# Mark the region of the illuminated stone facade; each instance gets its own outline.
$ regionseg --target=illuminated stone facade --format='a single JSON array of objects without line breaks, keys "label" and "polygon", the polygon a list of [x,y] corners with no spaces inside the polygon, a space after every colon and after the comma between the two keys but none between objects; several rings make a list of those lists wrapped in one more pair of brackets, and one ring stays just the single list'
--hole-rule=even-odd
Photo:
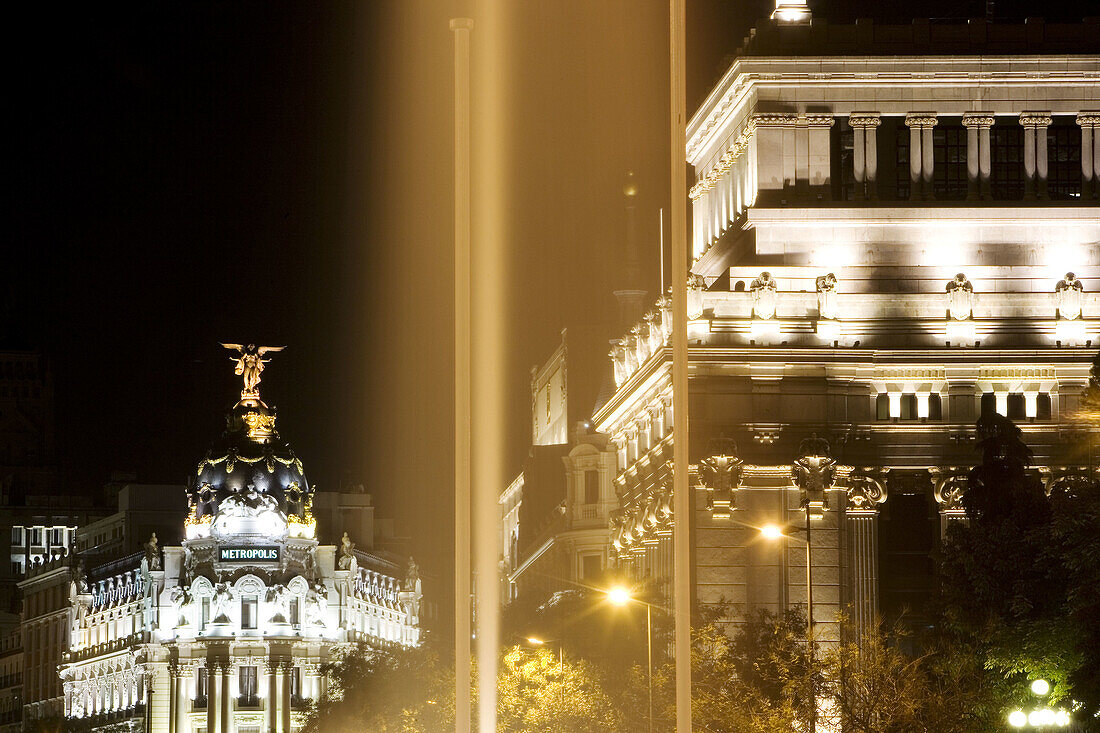
[{"label": "illuminated stone facade", "polygon": [[68,618],[71,644],[61,667],[68,729],[158,731],[177,733],[290,733],[301,726],[307,703],[318,698],[326,684],[320,668],[354,643],[415,645],[420,642],[419,613],[421,589],[417,568],[356,550],[346,532],[340,546],[318,544],[312,490],[299,459],[275,431],[275,413],[246,387],[241,401],[229,413],[226,432],[199,464],[187,492],[189,510],[183,520],[185,532],[182,546],[159,548],[154,534],[143,551],[91,570],[71,582]]},{"label": "illuminated stone facade", "polygon": [[[1019,423],[1047,485],[1091,469],[1072,454],[1073,418],[1100,335],[1100,207],[1098,202],[1100,57],[1075,54],[1096,24],[937,25],[919,21],[909,26],[786,25],[772,20],[760,26],[690,122],[686,155],[694,167],[692,280],[689,286],[690,453],[693,514],[692,587],[701,604],[731,603],[733,623],[761,607],[775,611],[806,601],[805,549],[797,537],[781,543],[762,540],[756,528],[768,522],[799,529],[812,519],[814,618],[835,638],[835,616],[844,609],[864,629],[877,615],[918,617],[934,579],[934,554],[944,523],[961,515],[960,490],[975,459],[974,422],[984,412],[998,411]],[[593,415],[594,429],[608,436],[617,453],[617,507],[609,526],[611,549],[620,564],[640,577],[667,577],[670,563],[672,418],[668,309],[663,301],[613,351],[616,391]]]}]

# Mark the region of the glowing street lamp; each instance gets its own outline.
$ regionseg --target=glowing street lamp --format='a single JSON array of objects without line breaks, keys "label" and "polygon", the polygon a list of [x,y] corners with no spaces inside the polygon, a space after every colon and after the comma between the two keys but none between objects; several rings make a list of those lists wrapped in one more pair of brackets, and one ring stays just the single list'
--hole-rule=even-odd
[{"label": "glowing street lamp", "polygon": [[[1010,726],[1019,729],[1027,727],[1044,729],[1058,727],[1066,727],[1072,722],[1068,711],[1061,709],[1052,709],[1048,707],[1040,707],[1029,712],[1019,709],[1010,712],[1007,719]],[[1031,682],[1030,689],[1032,693],[1041,698],[1047,696],[1050,691],[1050,683],[1044,679],[1036,679]]]},{"label": "glowing street lamp", "polygon": [[[564,710],[564,690],[565,684],[563,658],[563,648],[560,642],[558,642],[559,662],[560,698],[562,707]],[[526,639],[527,642],[535,646],[542,646],[556,640],[547,640],[532,636]]]},{"label": "glowing street lamp", "polygon": [[647,634],[647,665],[648,723],[648,732],[652,733],[653,727],[652,671],[652,635],[651,616],[652,604],[633,597],[630,589],[621,585],[616,585],[607,590],[607,600],[613,605],[622,607],[632,602],[643,604],[646,608]]}]

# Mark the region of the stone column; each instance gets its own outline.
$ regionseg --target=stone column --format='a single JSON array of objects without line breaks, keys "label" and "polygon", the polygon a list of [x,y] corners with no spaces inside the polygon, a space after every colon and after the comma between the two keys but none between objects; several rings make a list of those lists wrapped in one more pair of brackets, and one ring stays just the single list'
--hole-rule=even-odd
[{"label": "stone column", "polygon": [[219,729],[221,733],[230,733],[231,726],[230,715],[231,710],[230,699],[233,695],[230,686],[230,667],[228,663],[223,663],[220,669],[221,675],[221,687],[222,693],[220,697]]},{"label": "stone column", "polygon": [[178,724],[179,714],[179,710],[182,706],[179,681],[181,676],[180,671],[177,665],[170,665],[169,670],[169,729],[170,733],[176,733],[179,729]]},{"label": "stone column", "polygon": [[853,130],[853,156],[855,179],[855,199],[877,199],[877,144],[876,131],[881,120],[878,112],[853,112],[849,118],[849,123]]},{"label": "stone column", "polygon": [[266,716],[268,733],[273,733],[278,730],[278,705],[279,699],[277,687],[278,662],[268,661],[265,665],[265,670],[267,678],[266,709]]},{"label": "stone column", "polygon": [[188,725],[188,717],[191,707],[190,683],[195,673],[191,664],[178,666],[178,677],[176,686],[178,703],[176,709],[176,733],[188,733],[190,729]]},{"label": "stone column", "polygon": [[853,473],[849,480],[846,511],[848,540],[851,554],[853,622],[860,640],[872,631],[876,622],[878,606],[878,505],[886,500],[885,470],[864,469]]},{"label": "stone column", "polygon": [[968,185],[967,200],[988,200],[990,196],[991,157],[990,152],[990,128],[994,123],[995,119],[992,113],[984,112],[970,112],[963,116],[962,123],[967,129],[967,159]]},{"label": "stone column", "polygon": [[1025,112],[1020,114],[1020,122],[1024,130],[1025,198],[1031,200],[1038,198],[1046,198],[1047,190],[1047,138],[1046,129],[1051,123],[1050,113]]},{"label": "stone column", "polygon": [[280,729],[281,733],[290,733],[291,729],[291,682],[290,678],[292,665],[288,662],[285,662],[280,665],[280,711],[281,715],[280,724]]},{"label": "stone column", "polygon": [[934,152],[932,131],[938,121],[935,112],[908,113],[904,122],[910,129],[910,148],[911,200],[930,200],[934,197],[932,187],[934,163]]},{"label": "stone column", "polygon": [[208,662],[206,669],[207,679],[207,733],[217,733],[219,729],[219,713],[223,694],[222,685],[222,678],[220,672],[220,663],[214,662]]},{"label": "stone column", "polygon": [[1096,198],[1100,193],[1100,187],[1098,183],[1100,179],[1100,133],[1100,111],[1085,111],[1078,114],[1076,120],[1081,130],[1082,199]]}]

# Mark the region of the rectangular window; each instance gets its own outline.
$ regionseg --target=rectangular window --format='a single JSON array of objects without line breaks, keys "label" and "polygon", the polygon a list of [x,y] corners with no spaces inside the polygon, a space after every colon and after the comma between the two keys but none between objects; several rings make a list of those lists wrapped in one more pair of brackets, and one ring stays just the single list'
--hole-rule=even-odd
[{"label": "rectangular window", "polygon": [[602,559],[600,555],[592,555],[585,555],[581,557],[582,565],[582,571],[583,579],[596,579],[602,574]]},{"label": "rectangular window", "polygon": [[292,626],[297,627],[300,625],[300,604],[298,598],[291,598],[289,606],[289,616],[290,614],[289,622]]},{"label": "rectangular window", "polygon": [[834,167],[833,168],[833,195],[836,200],[846,201],[854,199],[855,184],[854,171],[854,132],[845,118],[838,118],[832,134]]},{"label": "rectangular window", "polygon": [[938,421],[943,419],[942,414],[942,403],[940,394],[936,393],[931,393],[929,396],[929,412],[928,419]]},{"label": "rectangular window", "polygon": [[257,666],[241,666],[238,673],[239,693],[240,701],[242,705],[256,705],[258,698],[258,691],[257,670]]},{"label": "rectangular window", "polygon": [[202,598],[201,607],[201,629],[205,629],[210,620],[211,598],[206,597]]},{"label": "rectangular window", "polygon": [[42,546],[42,531],[40,527],[30,528],[30,544],[33,546]]},{"label": "rectangular window", "polygon": [[901,411],[900,420],[916,420],[918,415],[916,394],[903,394],[901,397]]},{"label": "rectangular window", "polygon": [[1024,178],[1023,149],[1024,131],[1021,126],[1008,124],[1004,126],[995,125],[990,129],[991,143],[991,162],[990,183],[992,199],[1000,201],[1023,199],[1024,190]]},{"label": "rectangular window", "polygon": [[909,155],[910,139],[910,128],[902,124],[897,127],[896,134],[895,156],[896,176],[896,199],[905,200],[909,198],[911,187]]},{"label": "rectangular window", "polygon": [[1036,419],[1041,420],[1048,420],[1052,419],[1052,407],[1051,398],[1048,393],[1039,393],[1037,396],[1037,412]]},{"label": "rectangular window", "polygon": [[1007,408],[1007,418],[1015,420],[1024,419],[1026,416],[1026,403],[1024,395],[1020,393],[1012,393],[1008,395]]},{"label": "rectangular window", "polygon": [[595,504],[599,502],[600,495],[599,474],[598,470],[585,471],[585,487],[584,504]]},{"label": "rectangular window", "polygon": [[208,695],[207,688],[207,668],[201,667],[196,670],[195,691],[195,700],[196,706],[205,706]]},{"label": "rectangular window", "polygon": [[64,534],[63,528],[53,528],[51,531],[50,543],[51,547],[58,547],[63,546],[64,542],[63,538]]},{"label": "rectangular window", "polygon": [[881,420],[886,420],[890,419],[889,400],[887,393],[879,393],[876,398],[876,419]]},{"label": "rectangular window", "polygon": [[933,130],[933,150],[934,156],[933,179],[933,189],[935,198],[939,200],[964,200],[967,193],[967,131],[960,122],[950,123],[941,118],[939,124]]},{"label": "rectangular window", "polygon": [[1072,200],[1080,198],[1081,194],[1082,175],[1080,158],[1081,152],[1081,129],[1072,118],[1068,120],[1058,118],[1047,130],[1048,156],[1048,197],[1054,200]]},{"label": "rectangular window", "polygon": [[24,531],[22,526],[13,526],[11,534],[11,545],[14,547],[22,547],[24,540]]},{"label": "rectangular window", "polygon": [[241,629],[257,629],[257,621],[258,601],[256,596],[244,596],[241,601]]},{"label": "rectangular window", "polygon": [[988,418],[997,413],[996,406],[996,395],[993,393],[985,393],[981,396],[980,409],[980,415],[984,418]]}]

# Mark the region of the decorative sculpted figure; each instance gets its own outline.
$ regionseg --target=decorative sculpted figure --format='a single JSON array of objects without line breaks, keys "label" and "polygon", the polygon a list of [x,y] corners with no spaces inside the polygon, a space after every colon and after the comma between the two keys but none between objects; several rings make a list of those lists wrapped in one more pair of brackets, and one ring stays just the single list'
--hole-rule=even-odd
[{"label": "decorative sculpted figure", "polygon": [[1066,320],[1075,320],[1081,317],[1084,298],[1084,290],[1083,285],[1073,272],[1067,272],[1064,278],[1057,283],[1055,290],[1057,300],[1058,318]]},{"label": "decorative sculpted figure", "polygon": [[864,469],[853,473],[849,478],[849,485],[847,490],[848,510],[867,511],[875,510],[878,504],[883,503],[887,497],[887,491],[882,471],[874,471],[874,469]]},{"label": "decorative sculpted figure", "polygon": [[275,347],[234,344],[223,344],[224,348],[237,351],[239,356],[230,358],[236,362],[235,374],[242,376],[244,388],[242,392],[242,397],[258,397],[258,386],[264,366],[271,360],[262,358],[264,354],[278,352],[286,347]]},{"label": "decorative sculpted figure", "polygon": [[327,615],[328,605],[327,589],[322,583],[317,583],[309,589],[306,598],[306,614],[307,622],[315,625],[326,626],[325,619]]},{"label": "decorative sculpted figure", "polygon": [[752,281],[749,288],[752,297],[753,307],[753,317],[764,320],[774,318],[776,309],[778,283],[769,272],[765,271]]},{"label": "decorative sculpted figure", "polygon": [[711,442],[709,449],[710,455],[700,461],[698,472],[699,479],[709,493],[712,507],[720,513],[727,513],[734,503],[734,491],[741,485],[743,478],[743,461],[739,459],[736,443],[729,438],[723,438]]},{"label": "decorative sculpted figure", "polygon": [[290,599],[288,590],[284,585],[276,584],[268,589],[265,598],[272,611],[270,618],[270,623],[284,624],[288,622]]},{"label": "decorative sculpted figure", "polygon": [[149,570],[160,570],[162,566],[156,533],[152,533],[150,539],[144,544],[145,558],[147,560]]},{"label": "decorative sculpted figure", "polygon": [[832,487],[835,481],[837,461],[831,457],[829,443],[825,440],[817,437],[816,433],[801,442],[799,450],[799,456],[792,465],[791,472],[793,483],[802,491],[802,504],[810,510],[823,511],[827,506],[826,491]]},{"label": "decorative sculpted figure", "polygon": [[957,321],[962,321],[970,319],[973,311],[974,295],[973,286],[963,273],[958,273],[946,286],[948,316]]},{"label": "decorative sculpted figure", "polygon": [[212,623],[229,623],[230,621],[228,614],[232,603],[229,587],[227,583],[218,583],[215,587],[215,591],[211,602],[213,617]]},{"label": "decorative sculpted figure", "polygon": [[403,589],[410,592],[420,592],[421,584],[418,565],[412,557],[410,557],[406,569],[406,575],[404,580]]},{"label": "decorative sculpted figure", "polygon": [[338,569],[342,570],[346,570],[350,569],[353,558],[353,551],[356,544],[350,540],[347,532],[344,532],[341,540],[340,553],[338,561]]},{"label": "decorative sculpted figure", "polygon": [[817,293],[820,318],[832,320],[837,318],[837,296],[836,291],[838,279],[832,272],[824,276],[820,276],[816,278],[816,289]]}]

